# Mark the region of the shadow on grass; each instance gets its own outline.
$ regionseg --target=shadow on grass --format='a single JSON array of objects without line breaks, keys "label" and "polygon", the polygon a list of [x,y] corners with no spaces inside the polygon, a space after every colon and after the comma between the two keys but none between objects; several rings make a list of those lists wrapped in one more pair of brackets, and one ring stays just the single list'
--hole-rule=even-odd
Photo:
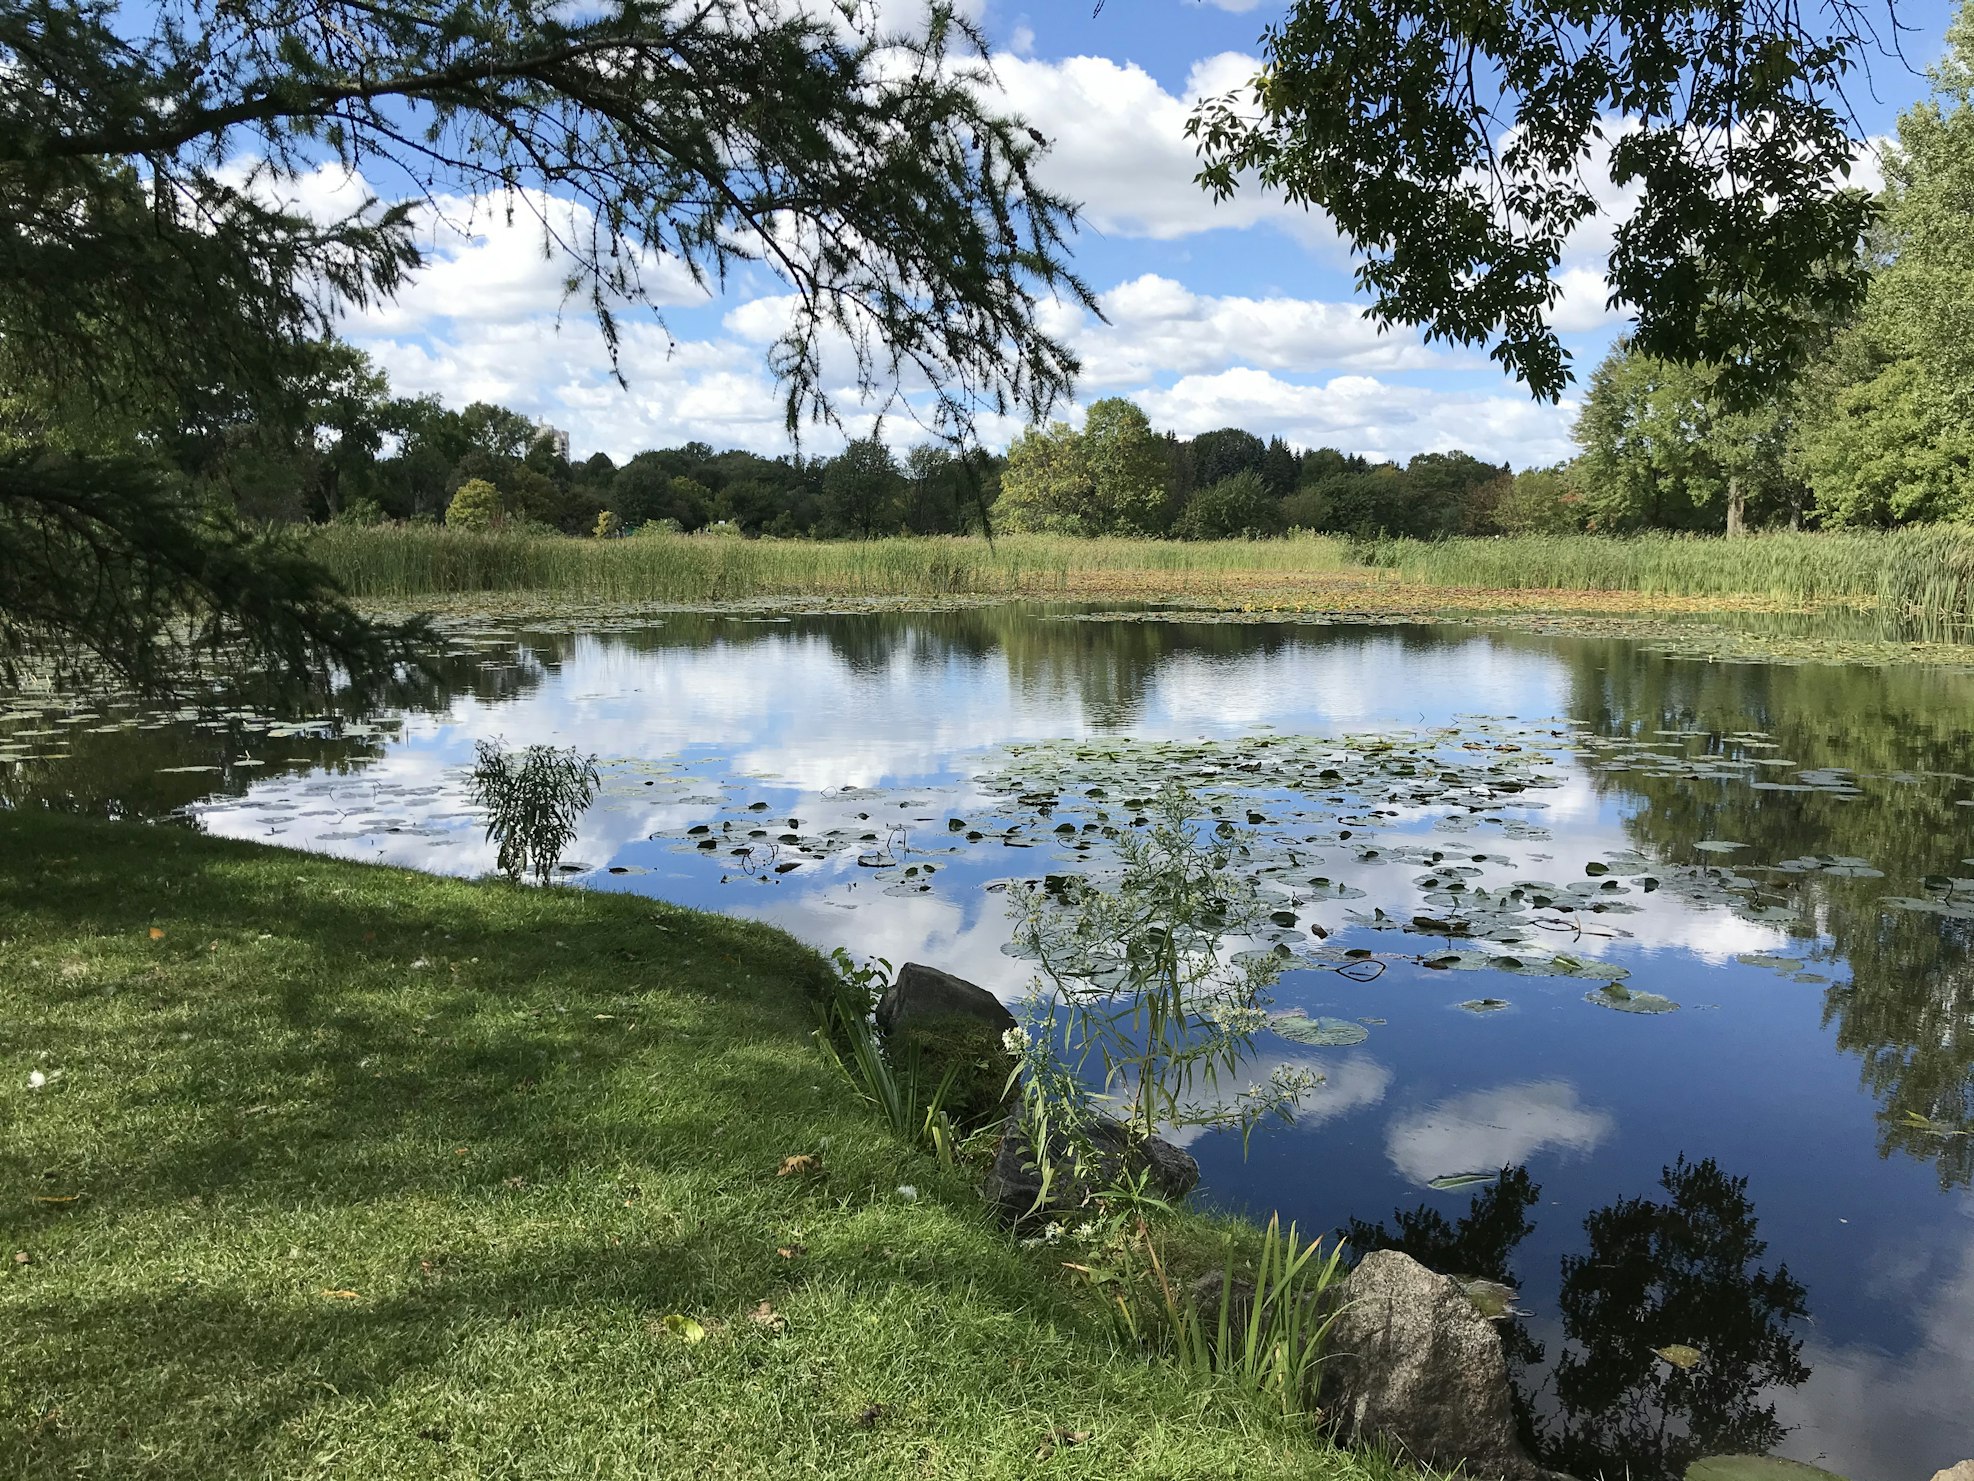
[{"label": "shadow on grass", "polygon": [[[30,1474],[108,1470],[228,1474],[255,1468],[316,1411],[388,1407],[398,1423],[430,1386],[552,1387],[584,1333],[636,1363],[684,1351],[661,1327],[677,1311],[744,1326],[755,1303],[797,1301],[814,1288],[937,1309],[960,1293],[1009,1328],[1079,1323],[1071,1301],[1038,1286],[1022,1255],[988,1230],[965,1185],[892,1141],[826,1072],[807,1039],[824,965],[779,932],[626,897],[429,879],[152,829],[0,816],[0,949],[33,968],[1,991],[0,1064],[45,1054],[64,1073],[0,1124],[0,1240],[30,1257],[0,1280],[0,1319],[11,1333],[0,1388]],[[942,1206],[882,1206],[907,1177]],[[778,1177],[783,1156],[817,1154],[821,1172]]]}]

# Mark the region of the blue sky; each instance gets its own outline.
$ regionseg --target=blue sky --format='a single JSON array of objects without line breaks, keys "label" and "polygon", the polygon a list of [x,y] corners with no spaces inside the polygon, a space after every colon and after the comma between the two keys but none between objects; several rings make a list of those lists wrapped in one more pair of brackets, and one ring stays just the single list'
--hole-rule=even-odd
[{"label": "blue sky", "polygon": [[[1110,0],[1095,14],[1092,1],[971,0],[999,51],[996,67],[1010,103],[1056,143],[1044,177],[1087,212],[1074,249],[1077,270],[1102,297],[1109,325],[1065,309],[1049,318],[1086,362],[1079,399],[1124,394],[1143,406],[1156,426],[1188,434],[1232,424],[1301,444],[1397,458],[1455,446],[1521,467],[1567,457],[1575,403],[1538,404],[1474,350],[1427,346],[1409,330],[1380,335],[1361,315],[1348,254],[1325,219],[1251,192],[1217,208],[1190,182],[1195,162],[1180,127],[1194,97],[1229,89],[1253,73],[1259,33],[1284,7],[1264,0]],[[600,449],[615,456],[692,439],[774,453],[789,447],[762,354],[782,321],[778,284],[764,270],[742,272],[710,303],[674,277],[659,327],[651,314],[634,315],[624,338],[625,390],[613,381],[601,342],[578,308],[559,313],[561,269],[542,259],[538,229],[510,228],[483,212],[467,229],[436,232],[429,267],[395,305],[350,320],[346,332],[384,364],[400,392],[500,401],[568,429],[577,456]],[[1567,258],[1559,320],[1583,378],[1624,324],[1604,309],[1600,232],[1593,230]],[[1864,130],[1882,136],[1927,84],[1897,59],[1879,58],[1852,98]],[[1907,61],[1921,69],[1938,57],[1949,11],[1946,0],[1900,5]],[[832,451],[840,435],[805,433],[805,451]],[[891,15],[915,14],[916,0],[877,0]],[[916,436],[894,417],[885,434],[902,445]],[[989,442],[1005,442],[1015,425],[985,428]],[[330,196],[348,188],[316,182]]]}]

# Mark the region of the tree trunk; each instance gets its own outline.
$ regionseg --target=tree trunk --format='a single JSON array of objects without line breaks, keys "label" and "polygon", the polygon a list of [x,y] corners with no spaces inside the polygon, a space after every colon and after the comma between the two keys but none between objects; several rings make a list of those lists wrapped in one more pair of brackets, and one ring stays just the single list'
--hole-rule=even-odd
[{"label": "tree trunk", "polygon": [[1729,538],[1745,535],[1744,497],[1738,475],[1730,475],[1728,481],[1728,494],[1725,533]]}]

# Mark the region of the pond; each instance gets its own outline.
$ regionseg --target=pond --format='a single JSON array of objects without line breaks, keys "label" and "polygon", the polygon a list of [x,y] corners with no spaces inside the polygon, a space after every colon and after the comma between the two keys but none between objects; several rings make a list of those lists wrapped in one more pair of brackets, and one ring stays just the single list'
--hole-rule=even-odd
[{"label": "pond", "polygon": [[1292,1124],[1194,1138],[1208,1200],[1408,1249],[1441,1270],[1505,1280],[1521,1293],[1505,1333],[1527,1421],[1546,1460],[1576,1474],[1678,1475],[1693,1455],[1772,1450],[1865,1481],[1909,1481],[1974,1453],[1974,674],[1940,668],[1701,662],[1638,642],[1429,626],[1214,621],[1002,606],[915,613],[665,613],[457,623],[463,654],[415,704],[354,719],[0,702],[0,801],[191,821],[211,832],[462,874],[493,866],[466,785],[476,739],[578,746],[601,757],[603,788],[563,866],[566,880],[770,919],[823,948],[936,964],[1019,999],[1035,967],[1012,953],[1008,881],[1105,870],[1165,779],[1186,779],[1245,874],[1279,910],[1262,948],[1283,959],[1276,1002],[1336,1031],[1263,1036],[1264,1060],[1321,1074]]}]

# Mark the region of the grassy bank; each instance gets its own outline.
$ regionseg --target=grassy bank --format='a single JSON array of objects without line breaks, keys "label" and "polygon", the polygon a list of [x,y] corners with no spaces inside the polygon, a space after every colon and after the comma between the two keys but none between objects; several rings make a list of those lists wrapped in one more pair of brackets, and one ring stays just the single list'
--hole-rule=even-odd
[{"label": "grassy bank", "polygon": [[369,601],[409,603],[488,594],[538,594],[593,601],[694,603],[782,597],[1025,597],[1076,600],[1188,598],[1229,603],[1415,613],[1424,610],[1806,608],[1833,603],[1872,608],[1889,618],[1916,620],[1926,635],[1947,636],[1974,625],[1974,531],[1940,527],[1884,533],[1772,533],[1734,540],[1656,535],[1632,537],[1563,536],[1380,542],[1356,550],[1327,537],[1218,542],[1012,537],[994,541],[948,537],[833,542],[695,537],[601,541],[501,535],[409,527],[319,529],[312,546],[354,595]]},{"label": "grassy bank", "polygon": [[1629,537],[1537,536],[1433,542],[1385,541],[1364,552],[1369,563],[1410,583],[1439,587],[1625,591],[1650,596],[1756,597],[1807,605],[1838,602],[1874,605],[1883,612],[1946,625],[1974,623],[1974,530],[1940,526],[1891,532],[1767,533],[1736,540],[1650,535]]},{"label": "grassy bank", "polygon": [[[37,1478],[564,1477],[1391,1477],[1382,1461],[1336,1452],[1265,1406],[1115,1346],[1050,1249],[1024,1249],[986,1224],[970,1181],[884,1134],[808,1039],[819,960],[777,931],[620,895],[475,884],[208,839],[181,830],[0,813],[0,1420],[0,1475]],[[814,1172],[777,1175],[796,1154],[816,1158]]]},{"label": "grassy bank", "polygon": [[1011,537],[993,541],[954,537],[894,538],[866,542],[684,537],[603,541],[461,532],[427,525],[373,528],[328,527],[312,534],[313,549],[359,598],[388,601],[484,592],[551,591],[579,598],[618,601],[718,601],[777,596],[1065,596],[1146,589],[1208,593],[1222,589],[1229,578],[1260,574],[1287,579],[1338,570],[1347,563],[1343,543],[1325,538],[1195,543],[1144,540]]}]

